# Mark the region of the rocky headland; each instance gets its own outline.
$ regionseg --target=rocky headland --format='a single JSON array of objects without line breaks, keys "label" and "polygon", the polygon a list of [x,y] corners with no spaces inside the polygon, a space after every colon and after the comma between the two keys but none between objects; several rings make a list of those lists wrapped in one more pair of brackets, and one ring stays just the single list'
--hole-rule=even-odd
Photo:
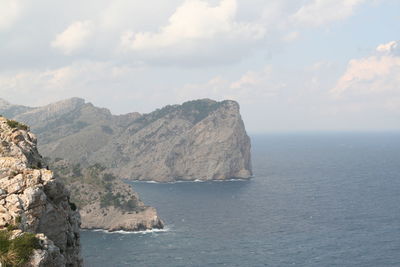
[{"label": "rocky headland", "polygon": [[160,229],[164,229],[164,223],[159,217],[155,208],[147,206],[139,199],[139,195],[129,186],[107,171],[105,167],[99,164],[95,164],[87,167],[81,167],[80,164],[71,164],[67,161],[59,158],[49,163],[50,167],[66,186],[71,193],[71,200],[77,207],[81,216],[81,228],[86,229],[102,229],[110,231],[116,231],[120,230],[129,231],[138,231]]},{"label": "rocky headland", "polygon": [[82,266],[82,260],[80,252],[80,236],[79,231],[80,217],[70,200],[70,195],[64,186],[49,169],[43,168],[45,164],[37,149],[36,137],[28,131],[28,127],[15,121],[8,120],[0,116],[0,261],[2,266],[39,266],[43,267],[76,266]]},{"label": "rocky headland", "polygon": [[39,136],[39,148],[44,155],[53,159],[62,158],[73,164],[80,163],[84,168],[98,163],[106,167],[108,172],[125,179],[163,182],[203,180],[248,179],[252,175],[250,150],[251,144],[241,118],[239,106],[237,102],[227,100],[221,102],[205,99],[186,102],[181,105],[170,105],[147,114],[131,113],[123,115],[112,115],[109,110],[97,107],[78,98],[73,98],[37,108],[14,105],[10,104],[4,100],[0,101],[0,113],[33,126],[31,130]]}]

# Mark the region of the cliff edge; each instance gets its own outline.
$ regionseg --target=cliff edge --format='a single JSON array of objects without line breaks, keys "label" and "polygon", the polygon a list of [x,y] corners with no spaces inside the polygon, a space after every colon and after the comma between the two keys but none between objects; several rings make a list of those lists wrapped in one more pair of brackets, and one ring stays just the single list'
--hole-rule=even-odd
[{"label": "cliff edge", "polygon": [[80,218],[78,212],[74,210],[74,206],[69,200],[69,193],[66,189],[54,176],[52,171],[42,168],[44,164],[42,158],[37,149],[36,138],[25,125],[0,117],[0,243],[0,262],[5,266],[78,266],[82,266],[82,259],[80,253],[80,237],[79,232]]}]

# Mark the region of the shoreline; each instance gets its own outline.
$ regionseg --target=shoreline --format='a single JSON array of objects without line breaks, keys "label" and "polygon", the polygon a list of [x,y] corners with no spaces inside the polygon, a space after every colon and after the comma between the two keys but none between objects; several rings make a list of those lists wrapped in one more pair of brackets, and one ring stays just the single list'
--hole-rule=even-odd
[{"label": "shoreline", "polygon": [[80,228],[80,231],[89,232],[100,232],[108,234],[122,234],[126,235],[131,234],[144,234],[159,233],[168,232],[171,230],[168,228],[159,229],[157,228],[145,230],[136,231],[118,230],[112,230],[112,231],[104,229],[98,228]]},{"label": "shoreline", "polygon": [[248,178],[235,178],[220,180],[202,180],[198,179],[194,180],[180,180],[169,182],[163,182],[151,180],[147,181],[148,180],[134,180],[123,178],[122,181],[127,182],[134,183],[138,183],[157,184],[168,184],[187,183],[197,183],[216,182],[246,182],[250,181],[256,177],[254,176],[252,176]]}]

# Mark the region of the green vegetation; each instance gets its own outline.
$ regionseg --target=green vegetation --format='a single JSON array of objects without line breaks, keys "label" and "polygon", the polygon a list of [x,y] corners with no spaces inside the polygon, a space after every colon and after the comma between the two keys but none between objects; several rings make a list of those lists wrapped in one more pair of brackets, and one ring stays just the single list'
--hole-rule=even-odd
[{"label": "green vegetation", "polygon": [[212,112],[219,108],[221,105],[221,103],[213,101],[197,100],[193,100],[195,101],[189,101],[182,104],[181,108],[182,110],[182,114],[188,118],[194,120],[194,124],[202,120],[206,117]]},{"label": "green vegetation", "polygon": [[89,123],[82,121],[78,121],[74,122],[71,126],[73,130],[74,129],[76,131],[78,131],[90,125],[89,124]]},{"label": "green vegetation", "polygon": [[113,206],[116,208],[118,208],[123,211],[129,211],[136,210],[134,209],[137,208],[136,202],[132,199],[128,199],[130,200],[126,201],[125,197],[119,193],[115,194],[111,193],[113,192],[108,191],[106,194],[101,196],[100,201],[100,206],[103,208],[111,206]]},{"label": "green vegetation", "polygon": [[104,133],[109,134],[113,134],[114,130],[113,132],[112,128],[106,125],[102,125],[101,128]]},{"label": "green vegetation", "polygon": [[7,118],[7,122],[8,126],[14,129],[25,130],[25,131],[29,130],[29,127],[26,125],[14,120],[8,120]]},{"label": "green vegetation", "polygon": [[0,260],[1,264],[5,267],[12,266],[22,266],[29,261],[30,258],[34,249],[42,248],[40,246],[39,240],[34,233],[25,233],[11,240],[11,231],[7,229],[3,230],[0,230]]},{"label": "green vegetation", "polygon": [[168,105],[160,109],[158,109],[148,114],[141,116],[133,122],[139,124],[137,128],[136,128],[131,132],[132,134],[142,129],[148,125],[170,114],[180,114],[184,118],[190,121],[195,124],[207,117],[210,113],[218,109],[225,102],[218,102],[210,100],[195,100],[186,102],[181,105]]},{"label": "green vegetation", "polygon": [[76,211],[77,209],[77,207],[75,203],[71,202],[69,202],[69,203],[71,210]]},{"label": "green vegetation", "polygon": [[138,207],[136,198],[133,196],[119,193],[114,191],[115,184],[118,179],[111,173],[107,172],[105,167],[98,163],[87,167],[83,167],[79,164],[71,164],[59,158],[50,163],[50,166],[57,176],[59,176],[65,185],[70,189],[71,195],[71,201],[70,205],[72,210],[86,206],[96,202],[99,203],[102,208],[110,207],[112,206],[123,211],[133,211]]}]

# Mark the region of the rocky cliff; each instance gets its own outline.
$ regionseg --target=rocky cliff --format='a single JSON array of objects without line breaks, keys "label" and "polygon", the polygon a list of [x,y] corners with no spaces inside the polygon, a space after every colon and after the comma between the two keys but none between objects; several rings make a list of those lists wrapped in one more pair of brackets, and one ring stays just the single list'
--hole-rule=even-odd
[{"label": "rocky cliff", "polygon": [[127,231],[136,231],[157,229],[161,229],[165,226],[160,218],[159,218],[155,208],[147,206],[140,200],[138,194],[129,186],[107,171],[105,167],[99,164],[95,164],[87,167],[81,167],[80,164],[70,164],[67,160],[58,159],[50,163],[51,168],[63,182],[70,191],[72,202],[76,204],[79,209],[82,223],[80,228],[89,229],[104,229],[110,231],[124,230]]},{"label": "rocky cliff", "polygon": [[32,129],[40,138],[41,142],[39,146],[43,154],[54,159],[63,158],[73,163],[80,163],[85,166],[100,163],[117,176],[137,180],[153,180],[163,182],[169,182],[179,180],[221,180],[233,178],[240,178],[245,179],[251,177],[250,141],[241,118],[238,103],[231,101],[218,102],[206,99],[186,102],[181,105],[171,105],[147,114],[132,113],[118,116],[113,115],[106,109],[98,108],[78,98],[74,98],[37,108],[33,108],[3,104],[6,108],[0,109],[0,113],[10,115],[19,120],[32,125]]},{"label": "rocky cliff", "polygon": [[0,117],[0,257],[0,262],[6,266],[82,266],[82,260],[80,254],[80,238],[79,231],[80,217],[69,200],[69,193],[66,189],[54,176],[52,171],[42,168],[44,163],[37,149],[35,136],[27,130],[25,125]]}]

